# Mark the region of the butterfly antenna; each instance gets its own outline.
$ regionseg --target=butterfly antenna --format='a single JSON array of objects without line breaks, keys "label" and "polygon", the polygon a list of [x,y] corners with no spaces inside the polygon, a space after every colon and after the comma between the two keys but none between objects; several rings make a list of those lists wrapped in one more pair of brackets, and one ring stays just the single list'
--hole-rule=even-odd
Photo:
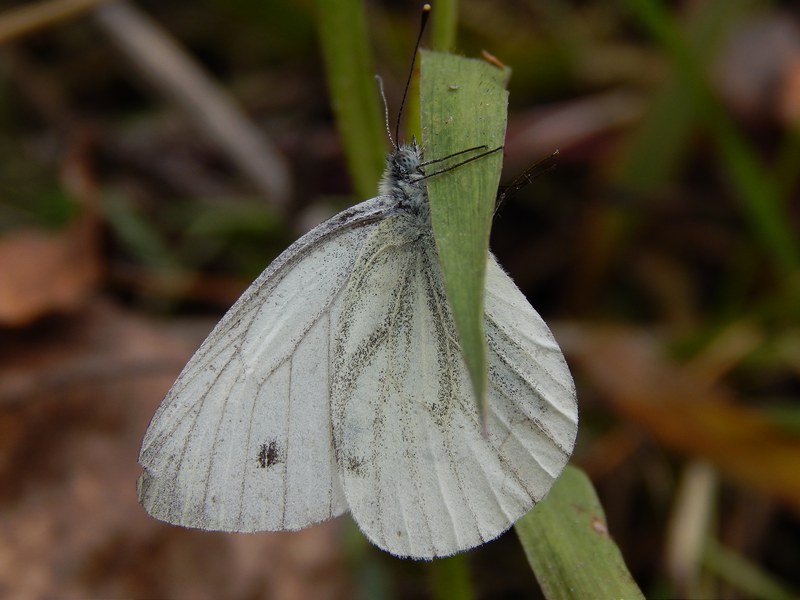
[{"label": "butterfly antenna", "polygon": [[375,79],[377,80],[381,97],[383,102],[384,107],[385,119],[385,125],[388,137],[394,149],[397,149],[397,146],[392,137],[389,122],[389,113],[387,100],[385,94],[383,82],[382,78],[378,75],[375,75]]},{"label": "butterfly antenna", "polygon": [[482,145],[467,149],[442,158],[443,159],[436,159],[424,164],[428,165],[455,157],[474,150],[484,150],[483,152],[434,172],[426,174],[416,180],[418,181],[449,172],[467,164],[503,150],[505,146],[499,146],[493,149],[486,150],[486,146]]},{"label": "butterfly antenna", "polygon": [[495,208],[495,214],[499,209],[501,204],[511,196],[532,182],[536,178],[552,171],[557,167],[557,159],[559,155],[559,151],[555,150],[551,155],[535,163],[509,184],[505,186],[501,186],[501,190],[497,197]]},{"label": "butterfly antenna", "polygon": [[423,34],[431,11],[431,4],[425,4],[422,8],[420,27],[417,39],[415,44],[408,76],[401,102],[396,124],[395,133],[395,138],[399,139],[399,132],[400,120],[403,113],[404,106],[409,90],[413,75],[414,66]]}]

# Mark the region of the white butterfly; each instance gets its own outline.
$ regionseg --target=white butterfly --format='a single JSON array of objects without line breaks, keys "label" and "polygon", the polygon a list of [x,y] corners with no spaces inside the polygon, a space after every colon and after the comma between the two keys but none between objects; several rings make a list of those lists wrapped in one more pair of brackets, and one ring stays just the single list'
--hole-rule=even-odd
[{"label": "white butterfly", "polygon": [[139,500],[153,517],[182,526],[234,532],[297,530],[349,511],[372,543],[398,556],[429,558],[450,555],[496,538],[545,495],[571,455],[577,431],[577,408],[574,386],[567,365],[549,329],[491,255],[488,259],[485,295],[485,326],[489,355],[488,417],[484,434],[445,295],[431,227],[419,146],[402,144],[389,155],[380,195],[336,215],[292,244],[259,277],[220,321],[181,373],[157,411],[145,435],[139,460],[145,471],[138,481]]}]

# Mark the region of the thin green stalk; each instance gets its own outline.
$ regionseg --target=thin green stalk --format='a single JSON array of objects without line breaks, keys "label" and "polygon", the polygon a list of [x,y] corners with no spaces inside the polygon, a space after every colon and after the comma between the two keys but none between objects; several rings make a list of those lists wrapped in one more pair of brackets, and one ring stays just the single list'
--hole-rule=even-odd
[{"label": "thin green stalk", "polygon": [[385,135],[368,41],[366,21],[362,4],[359,0],[317,0],[317,25],[332,103],[354,187],[359,197],[365,199],[375,195],[379,179],[384,169]]},{"label": "thin green stalk", "polygon": [[452,52],[455,48],[458,14],[458,0],[437,0],[433,8],[432,21],[431,44],[432,49],[441,52]]}]

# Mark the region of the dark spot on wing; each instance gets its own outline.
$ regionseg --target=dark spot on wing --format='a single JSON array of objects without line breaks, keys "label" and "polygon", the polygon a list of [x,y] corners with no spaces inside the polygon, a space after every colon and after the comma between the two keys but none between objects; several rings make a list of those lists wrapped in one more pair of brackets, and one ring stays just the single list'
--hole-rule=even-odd
[{"label": "dark spot on wing", "polygon": [[344,468],[350,473],[355,476],[360,477],[364,477],[364,463],[363,459],[357,457],[350,454],[344,457]]},{"label": "dark spot on wing", "polygon": [[274,439],[267,444],[261,444],[257,458],[259,468],[269,468],[277,464],[284,462],[285,458],[282,448]]}]

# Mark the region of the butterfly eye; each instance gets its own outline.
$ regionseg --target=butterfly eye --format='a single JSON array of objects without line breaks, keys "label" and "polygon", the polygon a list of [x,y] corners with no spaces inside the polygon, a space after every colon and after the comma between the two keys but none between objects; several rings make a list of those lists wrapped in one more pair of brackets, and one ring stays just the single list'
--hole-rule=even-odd
[{"label": "butterfly eye", "polygon": [[406,174],[413,172],[418,168],[418,160],[414,157],[407,153],[397,154],[394,160],[394,164],[399,172]]}]

